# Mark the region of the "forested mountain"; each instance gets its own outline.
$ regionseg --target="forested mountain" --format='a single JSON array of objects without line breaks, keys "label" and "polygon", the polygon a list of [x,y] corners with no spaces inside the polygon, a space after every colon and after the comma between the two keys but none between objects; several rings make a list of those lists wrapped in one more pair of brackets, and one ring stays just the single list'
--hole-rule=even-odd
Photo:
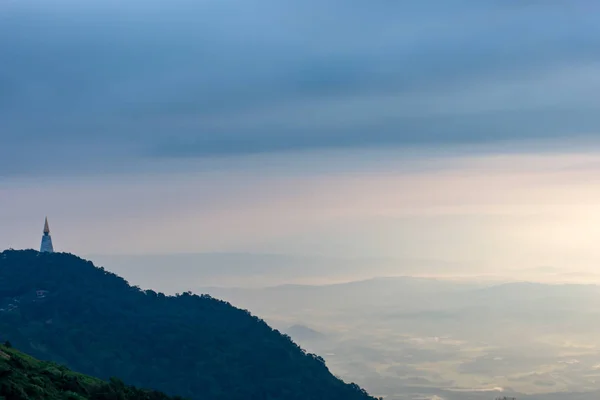
[{"label": "forested mountain", "polygon": [[64,364],[76,371],[104,379],[117,376],[130,385],[160,390],[170,394],[205,400],[226,399],[230,400],[275,399],[297,400],[328,399],[366,400],[372,398],[356,384],[346,384],[332,375],[321,358],[305,352],[288,337],[269,327],[265,322],[245,311],[206,295],[199,296],[189,293],[172,296],[132,287],[123,279],[73,255],[10,250],[0,253],[0,341],[9,340],[16,347],[38,358]]},{"label": "forested mountain", "polygon": [[181,398],[170,397],[161,392],[140,389],[126,385],[120,380],[113,378],[108,382],[70,371],[66,367],[50,362],[42,362],[24,354],[6,345],[0,345],[0,399],[13,400],[159,400],[180,400]]}]

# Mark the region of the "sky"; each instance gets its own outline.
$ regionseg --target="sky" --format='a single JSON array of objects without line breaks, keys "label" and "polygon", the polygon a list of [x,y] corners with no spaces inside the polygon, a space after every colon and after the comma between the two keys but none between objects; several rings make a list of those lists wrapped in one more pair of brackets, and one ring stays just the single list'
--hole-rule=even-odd
[{"label": "sky", "polygon": [[99,256],[198,253],[250,253],[329,258],[398,260],[397,267],[371,271],[373,275],[403,273],[402,260],[426,259],[460,266],[450,271],[439,266],[437,272],[510,275],[526,269],[553,268],[585,278],[594,273],[600,253],[596,240],[600,231],[600,45],[599,5],[594,1],[448,1],[264,0],[259,3],[237,0],[127,0],[3,0],[0,9],[0,248],[37,248],[44,218],[48,215],[57,250]]}]

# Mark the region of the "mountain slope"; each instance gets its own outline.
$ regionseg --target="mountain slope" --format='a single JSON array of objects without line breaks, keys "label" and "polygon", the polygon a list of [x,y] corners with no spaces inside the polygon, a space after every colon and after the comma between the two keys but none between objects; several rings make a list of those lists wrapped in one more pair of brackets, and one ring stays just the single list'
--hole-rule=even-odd
[{"label": "mountain slope", "polygon": [[17,400],[105,400],[113,399],[128,400],[177,400],[159,392],[139,389],[125,385],[117,379],[112,379],[108,382],[80,374],[74,373],[62,366],[53,363],[40,361],[35,359],[4,345],[0,345],[0,399]]},{"label": "mountain slope", "polygon": [[331,374],[320,357],[307,354],[287,337],[272,329],[260,319],[223,301],[187,293],[176,296],[168,296],[130,286],[125,280],[73,255],[10,250],[0,253],[0,340],[9,340],[17,347],[37,357],[63,363],[77,371],[104,379],[117,375],[130,385],[151,388],[196,399],[304,399],[371,399],[358,385],[344,383]]}]

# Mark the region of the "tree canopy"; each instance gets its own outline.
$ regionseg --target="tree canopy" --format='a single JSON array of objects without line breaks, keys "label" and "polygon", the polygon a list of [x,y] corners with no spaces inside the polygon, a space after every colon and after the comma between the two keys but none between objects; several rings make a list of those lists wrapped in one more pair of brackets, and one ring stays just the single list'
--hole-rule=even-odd
[{"label": "tree canopy", "polygon": [[42,362],[15,350],[9,345],[0,345],[0,399],[5,400],[144,400],[184,400],[180,398],[170,397],[161,392],[140,389],[126,385],[118,379],[114,378],[107,381],[72,372],[65,367],[51,362]]}]

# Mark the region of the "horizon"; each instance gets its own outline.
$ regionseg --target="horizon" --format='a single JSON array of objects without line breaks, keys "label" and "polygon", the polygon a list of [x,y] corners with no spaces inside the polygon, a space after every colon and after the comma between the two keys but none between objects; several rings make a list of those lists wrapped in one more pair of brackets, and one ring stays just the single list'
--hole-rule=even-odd
[{"label": "horizon", "polygon": [[[509,284],[524,284],[592,286],[600,286],[600,276],[581,275],[562,272],[554,268],[544,267],[533,268],[518,277],[513,275],[485,274],[473,275],[457,273],[421,273],[408,271],[403,274],[380,274],[376,275],[362,274],[348,276],[347,263],[354,263],[354,270],[363,271],[371,263],[381,261],[376,259],[350,259],[326,257],[292,256],[281,254],[239,253],[197,253],[126,255],[101,255],[79,254],[57,250],[56,253],[69,254],[93,262],[96,267],[101,267],[124,278],[131,283],[146,289],[159,290],[169,293],[213,289],[265,289],[289,286],[302,286],[323,287],[382,280],[390,280],[407,278],[494,286]],[[290,274],[281,274],[276,271],[292,267],[291,261],[312,271],[301,276]],[[186,276],[186,283],[165,279],[164,268],[169,264],[168,275]],[[326,275],[319,273],[325,263],[334,263],[337,268],[332,268],[333,273]],[[411,265],[410,262],[390,259],[385,263]],[[32,248],[19,249],[9,248],[0,251],[38,251]],[[232,262],[232,258],[239,263],[241,259],[248,263],[239,266]],[[269,259],[274,265],[256,264]],[[427,260],[412,260],[413,263],[427,264]],[[216,268],[220,270],[219,275],[211,272]],[[193,286],[189,286],[191,282],[196,282]]]}]

